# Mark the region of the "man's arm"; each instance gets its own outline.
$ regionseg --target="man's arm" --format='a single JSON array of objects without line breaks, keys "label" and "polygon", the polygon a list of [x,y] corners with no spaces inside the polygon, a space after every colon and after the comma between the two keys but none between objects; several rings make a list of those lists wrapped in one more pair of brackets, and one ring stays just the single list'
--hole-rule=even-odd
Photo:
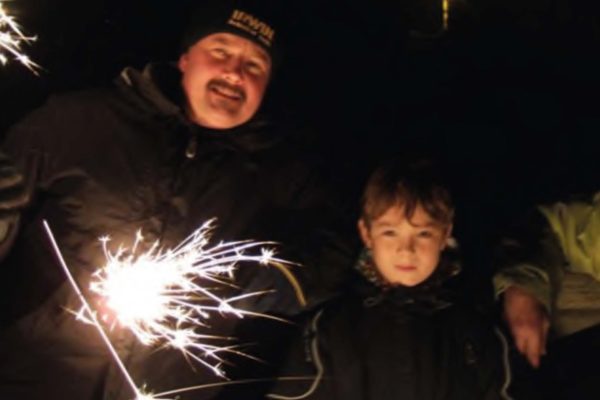
[{"label": "man's arm", "polygon": [[20,215],[20,211],[30,203],[32,191],[29,188],[23,175],[13,163],[9,156],[0,151],[0,261],[4,258],[11,248],[17,233]]}]

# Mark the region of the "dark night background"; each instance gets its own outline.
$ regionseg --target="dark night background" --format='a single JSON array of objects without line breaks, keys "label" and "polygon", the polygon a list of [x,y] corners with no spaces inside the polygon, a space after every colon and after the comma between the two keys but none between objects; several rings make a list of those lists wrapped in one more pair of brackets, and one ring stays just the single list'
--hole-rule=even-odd
[{"label": "dark night background", "polygon": [[[267,106],[279,118],[294,119],[307,127],[316,141],[314,148],[326,156],[347,197],[355,196],[365,174],[373,164],[393,153],[428,153],[444,161],[453,180],[458,207],[457,234],[464,248],[468,275],[480,282],[488,270],[488,251],[502,225],[530,203],[547,200],[567,193],[586,192],[599,188],[600,169],[597,162],[600,122],[597,93],[600,88],[600,3],[577,0],[451,0],[449,30],[441,31],[441,0],[369,1],[282,0],[286,45],[286,60],[273,85]],[[0,128],[2,132],[34,107],[40,105],[50,93],[108,84],[126,64],[142,67],[146,61],[176,59],[186,0],[16,0],[5,3],[5,7],[16,16],[28,33],[38,34],[39,40],[27,49],[29,56],[45,68],[37,78],[14,61],[0,70],[1,113]]]}]

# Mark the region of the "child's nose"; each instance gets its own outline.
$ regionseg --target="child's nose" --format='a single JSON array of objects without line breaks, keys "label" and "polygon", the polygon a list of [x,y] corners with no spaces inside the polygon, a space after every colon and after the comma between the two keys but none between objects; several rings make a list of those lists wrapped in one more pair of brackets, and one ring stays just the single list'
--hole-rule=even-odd
[{"label": "child's nose", "polygon": [[401,238],[398,240],[397,247],[397,251],[400,252],[413,252],[414,250],[414,240],[411,238]]}]

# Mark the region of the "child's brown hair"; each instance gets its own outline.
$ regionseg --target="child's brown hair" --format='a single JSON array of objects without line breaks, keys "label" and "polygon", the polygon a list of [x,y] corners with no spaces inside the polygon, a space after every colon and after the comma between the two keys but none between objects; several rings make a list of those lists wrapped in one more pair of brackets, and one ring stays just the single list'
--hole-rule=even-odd
[{"label": "child's brown hair", "polygon": [[361,216],[368,227],[373,220],[378,218],[391,207],[397,205],[404,206],[405,216],[410,221],[417,207],[422,206],[432,219],[443,226],[451,226],[454,216],[454,206],[449,191],[431,161],[425,160],[407,162],[395,161],[386,164],[374,171],[368,180],[361,200]]}]

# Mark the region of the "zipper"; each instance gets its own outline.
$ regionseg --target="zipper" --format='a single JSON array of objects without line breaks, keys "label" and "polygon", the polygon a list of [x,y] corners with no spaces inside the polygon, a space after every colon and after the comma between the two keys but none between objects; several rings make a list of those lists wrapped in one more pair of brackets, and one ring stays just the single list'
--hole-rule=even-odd
[{"label": "zipper", "polygon": [[197,149],[198,145],[197,138],[195,134],[192,134],[189,139],[185,151],[185,155],[187,159],[194,159],[197,153]]}]

